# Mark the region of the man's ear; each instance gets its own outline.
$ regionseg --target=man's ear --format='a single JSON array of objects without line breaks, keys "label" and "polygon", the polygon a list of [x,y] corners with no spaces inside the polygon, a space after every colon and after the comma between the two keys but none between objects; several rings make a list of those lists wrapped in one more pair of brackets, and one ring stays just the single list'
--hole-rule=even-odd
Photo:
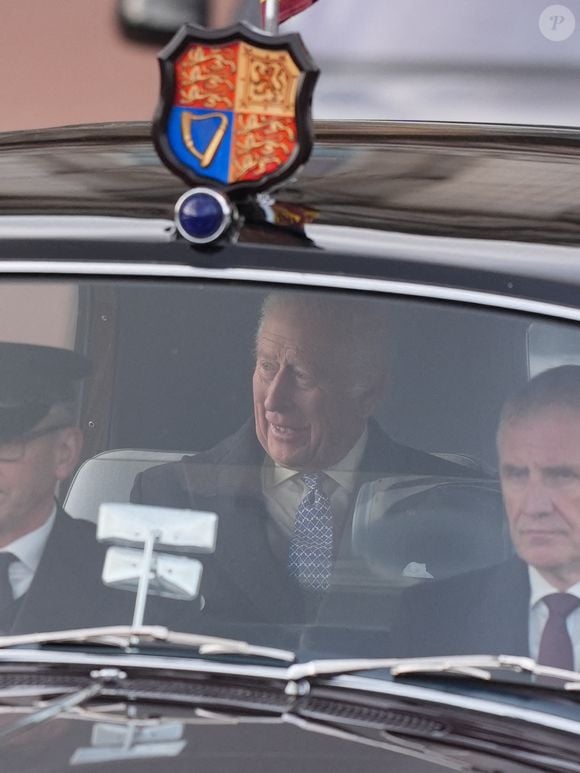
[{"label": "man's ear", "polygon": [[58,480],[66,480],[72,474],[78,463],[83,443],[83,434],[79,427],[70,426],[59,431],[56,446],[56,464],[55,473]]}]

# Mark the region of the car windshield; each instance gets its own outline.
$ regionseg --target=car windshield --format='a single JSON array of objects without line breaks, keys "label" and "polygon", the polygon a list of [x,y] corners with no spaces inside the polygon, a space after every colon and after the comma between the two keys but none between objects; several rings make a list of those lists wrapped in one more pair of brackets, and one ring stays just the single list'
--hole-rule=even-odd
[{"label": "car windshield", "polygon": [[[529,592],[574,585],[580,561],[580,460],[574,433],[580,430],[574,387],[580,355],[580,334],[575,324],[524,313],[412,297],[205,281],[148,280],[34,282],[4,281],[0,288],[0,365],[3,369],[0,415],[0,533],[13,599],[2,599],[2,633],[17,634],[144,622],[188,633],[218,635],[305,653],[304,657],[377,657],[484,653],[539,656],[540,636],[527,622]],[[137,593],[145,559],[150,570],[144,607],[136,613]],[[543,380],[546,393],[526,398],[525,386]],[[553,442],[563,431],[570,434],[568,445]]]}]

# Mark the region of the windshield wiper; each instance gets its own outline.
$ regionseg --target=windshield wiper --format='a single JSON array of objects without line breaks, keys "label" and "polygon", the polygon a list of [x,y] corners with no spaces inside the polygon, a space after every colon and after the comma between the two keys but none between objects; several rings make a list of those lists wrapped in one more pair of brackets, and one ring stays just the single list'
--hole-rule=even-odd
[{"label": "windshield wiper", "polygon": [[91,628],[6,636],[0,638],[0,649],[54,644],[58,646],[96,644],[131,652],[145,644],[164,643],[178,648],[193,649],[200,656],[235,655],[266,658],[287,666],[286,677],[291,683],[317,676],[336,676],[364,671],[388,670],[392,679],[423,675],[427,676],[446,675],[492,681],[498,673],[527,674],[561,683],[563,688],[571,691],[580,690],[580,673],[541,665],[529,657],[480,655],[450,656],[414,658],[354,658],[315,660],[296,664],[296,656],[292,651],[251,644],[245,641],[207,635],[177,632],[162,626],[108,626]]},{"label": "windshield wiper", "polygon": [[203,635],[176,632],[162,626],[109,626],[90,628],[6,636],[0,638],[0,649],[38,645],[64,645],[97,644],[125,650],[133,650],[147,643],[163,643],[185,649],[194,649],[200,656],[217,655],[238,655],[250,657],[259,657],[276,661],[285,665],[295,661],[295,654],[291,651],[255,645],[239,640]]},{"label": "windshield wiper", "polygon": [[381,669],[387,669],[393,679],[421,675],[446,675],[492,681],[497,673],[526,674],[563,683],[563,688],[569,690],[580,690],[580,673],[541,665],[529,657],[476,655],[402,659],[345,659],[313,661],[291,665],[288,670],[288,678],[298,681],[306,678],[320,676],[339,676],[344,674]]},{"label": "windshield wiper", "polygon": [[70,694],[60,696],[28,714],[17,719],[13,722],[0,727],[0,741],[11,737],[61,715],[70,709],[77,708],[99,696],[107,686],[109,688],[120,683],[126,676],[123,672],[117,669],[106,668],[95,670],[90,672],[92,683]]},{"label": "windshield wiper", "polygon": [[580,689],[580,673],[563,669],[541,665],[529,657],[507,656],[457,656],[445,658],[423,658],[405,662],[391,668],[391,676],[395,678],[408,676],[423,675],[447,675],[468,677],[492,682],[496,673],[528,674],[532,676],[563,682],[566,689]]},{"label": "windshield wiper", "polygon": [[102,687],[100,683],[96,683],[65,697],[60,697],[48,703],[42,708],[33,713],[15,720],[13,723],[0,727],[0,740],[4,740],[25,730],[56,717],[69,709],[79,706],[101,693]]}]

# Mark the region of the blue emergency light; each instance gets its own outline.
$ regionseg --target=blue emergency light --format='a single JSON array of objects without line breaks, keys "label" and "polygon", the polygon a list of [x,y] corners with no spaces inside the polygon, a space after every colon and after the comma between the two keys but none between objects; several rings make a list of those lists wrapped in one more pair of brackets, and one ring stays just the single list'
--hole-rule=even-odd
[{"label": "blue emergency light", "polygon": [[187,240],[196,244],[207,244],[218,240],[231,226],[233,219],[233,206],[224,195],[210,188],[198,187],[188,191],[180,197],[175,206],[175,216],[176,226],[180,234]]}]

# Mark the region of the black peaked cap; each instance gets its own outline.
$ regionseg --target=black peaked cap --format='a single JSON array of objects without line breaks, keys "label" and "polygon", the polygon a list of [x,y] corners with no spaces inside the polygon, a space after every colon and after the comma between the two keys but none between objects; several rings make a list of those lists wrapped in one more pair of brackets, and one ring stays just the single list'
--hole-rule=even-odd
[{"label": "black peaked cap", "polygon": [[46,416],[55,403],[73,399],[75,392],[75,384],[90,373],[90,363],[84,356],[70,350],[55,347],[16,343],[0,342],[0,440],[9,440],[20,436],[33,429],[38,422]]}]

